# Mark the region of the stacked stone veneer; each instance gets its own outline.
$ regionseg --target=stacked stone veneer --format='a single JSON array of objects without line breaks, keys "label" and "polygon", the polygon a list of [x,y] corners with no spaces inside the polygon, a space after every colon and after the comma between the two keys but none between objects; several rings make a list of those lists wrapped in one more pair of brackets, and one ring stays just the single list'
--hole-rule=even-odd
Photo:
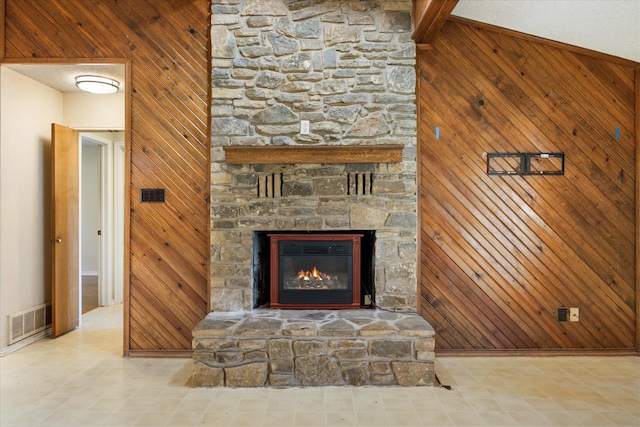
[{"label": "stacked stone veneer", "polygon": [[[375,266],[375,292],[377,305],[388,308],[416,308],[416,153],[415,46],[411,38],[411,1],[237,0],[212,0],[212,65],[211,266],[210,270],[211,302],[214,311],[252,310],[256,297],[252,281],[253,232],[257,230],[333,230],[366,229],[376,231]],[[281,165],[259,165],[259,158],[247,165],[226,165],[223,147],[229,145],[324,145],[329,149],[334,145],[386,144],[403,144],[403,162],[386,164],[323,164],[321,157],[315,164],[288,164],[284,157]],[[310,121],[310,134],[300,135],[300,120]],[[370,183],[357,189],[353,183]]]},{"label": "stacked stone veneer", "polygon": [[229,387],[357,385],[382,385],[423,386],[434,385],[434,331],[425,320],[416,315],[383,312],[378,310],[310,311],[257,310],[252,312],[234,313],[211,313],[194,329],[194,385],[198,387],[225,386]]}]

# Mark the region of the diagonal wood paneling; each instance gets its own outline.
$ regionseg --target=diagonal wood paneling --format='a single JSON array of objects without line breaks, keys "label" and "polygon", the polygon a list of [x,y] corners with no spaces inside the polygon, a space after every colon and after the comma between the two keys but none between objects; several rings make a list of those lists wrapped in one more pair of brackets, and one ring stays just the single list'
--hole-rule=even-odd
[{"label": "diagonal wood paneling", "polygon": [[[210,18],[210,4],[208,0],[170,1],[136,0],[106,0],[87,2],[72,0],[6,0],[5,57],[9,60],[53,58],[57,59],[102,58],[123,58],[131,61],[131,77],[129,168],[129,287],[126,352],[144,354],[150,351],[182,351],[191,349],[191,329],[207,314],[208,302],[207,278],[209,213],[208,200],[209,151],[208,146],[208,30]],[[141,188],[166,188],[166,203],[139,203]]]},{"label": "diagonal wood paneling", "polygon": [[[453,21],[447,21],[434,43],[419,50],[419,112],[420,312],[435,326],[439,350],[590,349],[633,349],[635,345],[635,184],[635,95],[634,64],[595,57],[530,38]],[[489,176],[486,172],[486,152],[565,152],[565,176]],[[557,322],[557,307],[580,307],[580,322]]]}]

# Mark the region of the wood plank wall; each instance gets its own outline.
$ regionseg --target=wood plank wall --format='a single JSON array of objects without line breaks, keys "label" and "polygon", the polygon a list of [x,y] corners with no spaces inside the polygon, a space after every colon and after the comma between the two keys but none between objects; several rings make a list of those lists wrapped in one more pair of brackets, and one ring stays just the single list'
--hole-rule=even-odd
[{"label": "wood plank wall", "polygon": [[[438,350],[525,350],[634,349],[636,344],[636,282],[635,229],[636,171],[635,63],[569,49],[532,38],[451,20],[446,23],[434,42],[419,49],[419,208],[420,312],[435,327]],[[488,176],[486,156],[488,152],[561,152],[565,154],[564,176]],[[558,322],[557,309],[562,306],[580,308],[580,322]]]},{"label": "wood plank wall", "polygon": [[[208,137],[209,73],[209,41],[210,5],[208,0],[108,0],[85,2],[74,0],[6,0],[5,59],[12,62],[47,59],[77,61],[81,59],[122,58],[130,61],[130,96],[128,156],[129,234],[127,264],[129,288],[125,324],[125,353],[133,355],[179,353],[191,350],[191,329],[208,313],[209,145]],[[165,188],[166,203],[140,203],[141,188]]]}]

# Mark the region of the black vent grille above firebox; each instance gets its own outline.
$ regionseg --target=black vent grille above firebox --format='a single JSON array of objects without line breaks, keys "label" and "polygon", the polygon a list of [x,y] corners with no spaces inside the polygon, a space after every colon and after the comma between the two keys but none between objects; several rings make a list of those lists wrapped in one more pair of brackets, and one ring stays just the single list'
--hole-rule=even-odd
[{"label": "black vent grille above firebox", "polygon": [[[343,185],[337,186],[338,192],[344,191],[344,196],[369,196],[373,194],[374,184],[374,173],[370,172],[351,172],[341,176],[345,180]],[[282,173],[268,173],[266,174],[258,174],[256,181],[256,196],[260,198],[277,199],[287,196],[285,188],[285,179],[293,179]],[[321,181],[327,177],[317,177],[310,180],[313,186],[317,185],[315,181]]]}]

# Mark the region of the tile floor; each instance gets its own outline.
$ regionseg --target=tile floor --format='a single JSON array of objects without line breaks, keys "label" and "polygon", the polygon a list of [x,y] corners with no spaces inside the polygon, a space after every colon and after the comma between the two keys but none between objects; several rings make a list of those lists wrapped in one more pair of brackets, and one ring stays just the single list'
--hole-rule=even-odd
[{"label": "tile floor", "polygon": [[347,387],[273,389],[195,389],[190,387],[190,361],[186,359],[126,359],[121,357],[122,339],[122,306],[94,310],[86,314],[81,328],[56,340],[44,339],[0,359],[0,426],[20,426],[332,426],[640,426],[640,357],[480,357],[466,358],[442,357],[437,360],[436,371],[441,381],[453,388]]}]

